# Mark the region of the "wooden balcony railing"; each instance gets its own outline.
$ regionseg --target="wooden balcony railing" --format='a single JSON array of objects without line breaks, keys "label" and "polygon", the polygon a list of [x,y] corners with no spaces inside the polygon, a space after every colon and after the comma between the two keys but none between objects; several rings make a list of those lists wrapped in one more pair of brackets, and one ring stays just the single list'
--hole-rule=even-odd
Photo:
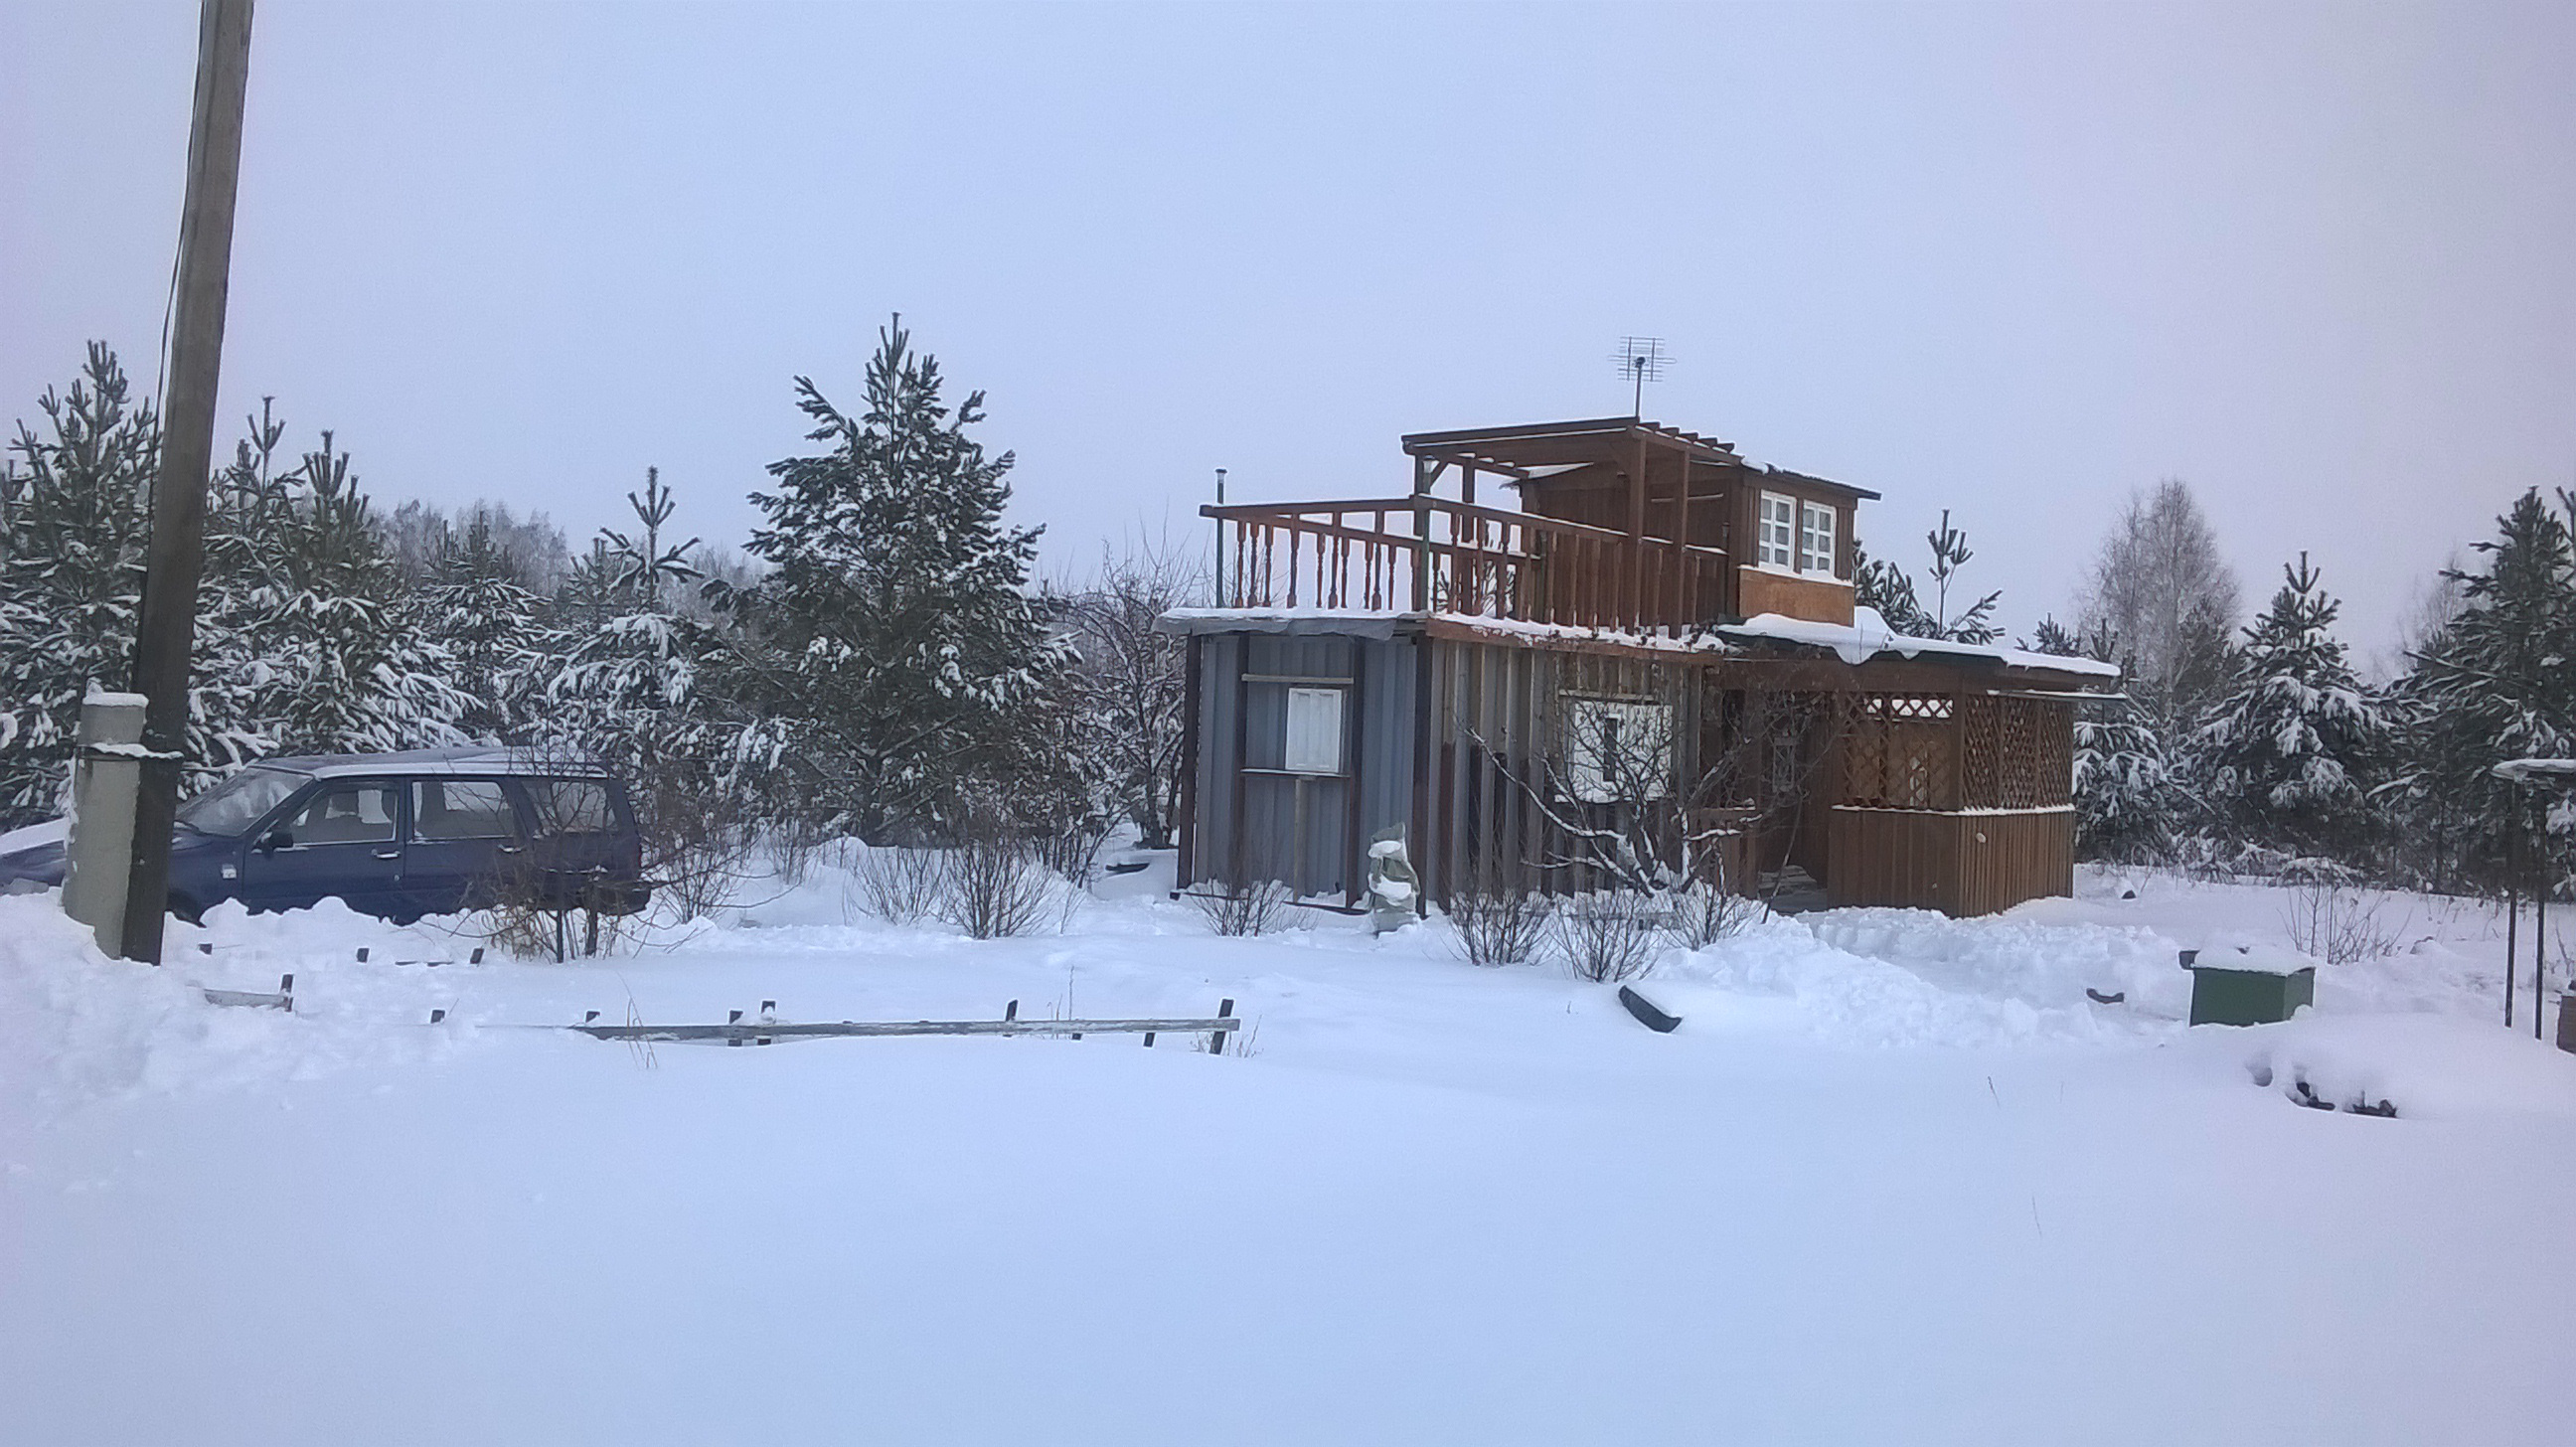
[{"label": "wooden balcony railing", "polygon": [[1403,498],[1202,506],[1220,529],[1218,600],[1225,607],[1351,609],[1439,612],[1581,627],[1676,633],[1716,618],[1726,608],[1729,576],[1723,551],[1428,496]]}]

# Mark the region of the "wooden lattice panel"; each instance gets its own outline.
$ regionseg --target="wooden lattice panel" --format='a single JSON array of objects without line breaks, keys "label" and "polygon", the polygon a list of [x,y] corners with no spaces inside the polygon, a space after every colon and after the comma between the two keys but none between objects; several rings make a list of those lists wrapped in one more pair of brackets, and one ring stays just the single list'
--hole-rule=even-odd
[{"label": "wooden lattice panel", "polygon": [[2058,807],[2072,803],[2073,765],[2073,704],[2061,701],[2026,700],[2033,727],[2032,749],[2033,767],[2031,794],[2033,807]]},{"label": "wooden lattice panel", "polygon": [[2044,808],[2064,806],[2070,801],[2072,766],[2071,706],[2052,700],[1988,696],[1965,699],[1962,804],[1969,807]]},{"label": "wooden lattice panel", "polygon": [[1912,694],[1864,694],[1843,742],[1846,764],[1843,802],[1872,807],[1932,809],[1950,807],[1954,789],[1949,696]]},{"label": "wooden lattice panel", "polygon": [[2003,804],[2004,778],[2008,770],[2001,733],[2000,714],[2002,701],[1987,695],[1963,699],[1961,805],[1967,807],[1995,807]]}]

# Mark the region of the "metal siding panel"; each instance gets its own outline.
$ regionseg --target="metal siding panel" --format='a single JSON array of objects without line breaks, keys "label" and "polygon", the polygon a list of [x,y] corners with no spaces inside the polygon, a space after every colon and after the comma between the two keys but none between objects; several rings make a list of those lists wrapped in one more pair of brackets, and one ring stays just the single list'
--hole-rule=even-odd
[{"label": "metal siding panel", "polygon": [[1242,635],[1216,634],[1205,636],[1202,657],[1198,798],[1200,816],[1196,868],[1201,878],[1230,883],[1236,827],[1233,806],[1235,679],[1239,666]]}]

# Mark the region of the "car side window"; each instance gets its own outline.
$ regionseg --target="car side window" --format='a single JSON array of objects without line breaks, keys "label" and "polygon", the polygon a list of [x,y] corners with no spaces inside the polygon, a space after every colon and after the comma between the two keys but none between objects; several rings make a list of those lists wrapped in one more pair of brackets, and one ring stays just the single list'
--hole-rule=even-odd
[{"label": "car side window", "polygon": [[540,834],[592,834],[610,832],[612,822],[607,786],[595,781],[555,779],[530,779],[524,785],[534,811]]},{"label": "car side window", "polygon": [[297,845],[388,842],[395,839],[399,804],[398,785],[372,782],[333,785],[323,790],[282,824]]},{"label": "car side window", "polygon": [[518,832],[515,810],[499,782],[490,780],[435,779],[414,781],[413,838],[435,842],[512,837]]}]

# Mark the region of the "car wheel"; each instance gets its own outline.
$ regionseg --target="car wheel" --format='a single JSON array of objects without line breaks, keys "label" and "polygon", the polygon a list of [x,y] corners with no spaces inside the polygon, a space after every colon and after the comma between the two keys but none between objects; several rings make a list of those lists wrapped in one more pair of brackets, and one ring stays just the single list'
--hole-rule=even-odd
[{"label": "car wheel", "polygon": [[174,893],[168,897],[167,912],[188,925],[195,926],[202,923],[203,908],[186,896]]}]

